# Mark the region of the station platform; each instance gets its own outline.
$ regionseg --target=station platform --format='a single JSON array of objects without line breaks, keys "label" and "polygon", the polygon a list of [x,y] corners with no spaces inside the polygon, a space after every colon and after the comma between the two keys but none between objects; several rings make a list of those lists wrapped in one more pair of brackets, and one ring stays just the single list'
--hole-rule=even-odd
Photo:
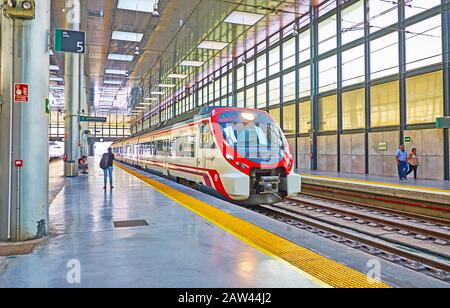
[{"label": "station platform", "polygon": [[[405,211],[410,211],[414,213],[443,218],[450,219],[450,182],[446,181],[422,180],[415,180],[401,181],[397,179],[384,177],[339,173],[304,170],[298,171],[302,176],[304,187],[306,191],[327,196],[334,196],[338,194],[346,195],[341,191],[355,192],[352,194],[348,192],[347,196],[356,201],[362,201],[366,202],[371,198],[375,205],[386,205],[400,206],[399,209]],[[357,193],[361,193],[360,197]]]},{"label": "station platform", "polygon": [[[66,180],[63,187],[51,204],[50,213],[51,236],[37,244],[31,255],[0,258],[0,287],[132,287],[211,288],[265,288],[380,287],[449,287],[446,283],[356,250],[303,230],[177,184],[171,181],[122,165],[115,165],[115,189],[103,191],[103,175],[100,170],[95,170],[95,162],[91,162],[91,175]],[[367,278],[368,266],[375,258],[382,268],[381,281],[374,281]],[[115,223],[130,222],[144,220],[147,226],[117,228]],[[79,264],[80,275],[78,283],[68,280],[73,264]]]}]

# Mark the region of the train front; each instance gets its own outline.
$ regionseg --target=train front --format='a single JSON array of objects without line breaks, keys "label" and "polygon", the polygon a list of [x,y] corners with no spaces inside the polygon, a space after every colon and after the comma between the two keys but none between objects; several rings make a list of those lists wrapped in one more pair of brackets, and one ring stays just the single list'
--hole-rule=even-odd
[{"label": "train front", "polygon": [[281,129],[268,113],[256,110],[235,108],[229,109],[225,108],[212,111],[212,122],[218,147],[228,165],[232,166],[235,172],[229,172],[221,175],[224,186],[230,198],[238,203],[259,205],[277,203],[281,201],[287,196],[297,195],[301,190],[301,177],[294,172],[294,159],[288,143]]}]

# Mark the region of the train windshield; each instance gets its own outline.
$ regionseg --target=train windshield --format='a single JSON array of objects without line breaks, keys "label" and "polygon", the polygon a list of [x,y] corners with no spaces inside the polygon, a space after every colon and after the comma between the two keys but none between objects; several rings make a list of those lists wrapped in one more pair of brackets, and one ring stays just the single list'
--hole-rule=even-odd
[{"label": "train windshield", "polygon": [[233,148],[240,155],[254,162],[268,164],[277,163],[284,157],[286,150],[283,140],[283,134],[281,130],[273,121],[266,113],[255,112],[231,111],[222,113],[219,118],[219,123],[221,127],[226,145]]}]

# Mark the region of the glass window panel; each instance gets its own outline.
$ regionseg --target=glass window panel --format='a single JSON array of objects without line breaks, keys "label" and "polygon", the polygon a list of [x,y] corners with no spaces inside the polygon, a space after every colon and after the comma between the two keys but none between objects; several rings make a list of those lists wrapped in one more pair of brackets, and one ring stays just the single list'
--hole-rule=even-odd
[{"label": "glass window panel", "polygon": [[323,60],[319,62],[319,92],[322,92],[338,88],[337,87],[337,56],[333,56]]},{"label": "glass window panel", "polygon": [[257,81],[259,81],[265,78],[266,78],[266,54],[263,54],[257,58]]},{"label": "glass window panel", "polygon": [[310,59],[311,55],[311,48],[310,50],[311,45],[310,30],[301,33],[299,37],[299,48],[300,56],[299,54],[300,62],[300,63],[304,62]]},{"label": "glass window panel", "polygon": [[371,121],[372,127],[377,127],[392,126],[399,125],[399,121],[400,117],[399,112],[400,112],[399,97],[399,82],[397,81],[388,83],[374,86],[371,89]]},{"label": "glass window panel", "polygon": [[312,102],[308,101],[299,104],[299,114],[300,134],[304,134],[309,133],[309,132],[311,128],[311,103]]},{"label": "glass window panel", "polygon": [[283,80],[283,102],[288,102],[294,100],[295,100],[296,88],[296,84],[295,79],[296,75],[295,71],[288,74],[284,75]]},{"label": "glass window panel", "polygon": [[255,61],[250,61],[252,62],[247,63],[246,68],[246,84],[249,85],[253,84],[255,81],[255,69],[254,64],[255,66]]},{"label": "glass window panel", "polygon": [[244,71],[245,73],[245,68],[246,67],[242,66],[237,70],[237,89],[240,89],[244,87],[245,81],[245,76]]},{"label": "glass window panel", "polygon": [[309,97],[311,94],[311,77],[310,79],[311,73],[311,68],[308,64],[308,66],[300,68],[300,78],[299,82],[300,86],[300,98]]},{"label": "glass window panel", "polygon": [[369,16],[371,28],[371,33],[378,31],[394,24],[398,22],[398,5],[396,1],[390,1],[370,0],[369,2],[370,12]]},{"label": "glass window panel", "polygon": [[296,104],[290,104],[292,105],[284,106],[283,111],[283,129],[286,134],[295,134],[296,132]]},{"label": "glass window panel", "polygon": [[255,91],[254,87],[252,87],[246,90],[246,107],[249,108],[254,108],[255,106]]},{"label": "glass window panel", "polygon": [[276,123],[280,123],[280,108],[272,108],[269,112],[269,113],[275,121]]},{"label": "glass window panel", "polygon": [[343,45],[358,39],[364,36],[364,2],[365,1],[361,0],[356,3],[350,6],[342,11],[342,43]]},{"label": "glass window panel", "polygon": [[319,43],[318,47],[320,55],[328,51],[335,49],[337,46],[337,30],[336,15],[333,15],[324,21],[320,22],[318,31],[319,35],[318,34]]},{"label": "glass window panel", "polygon": [[365,81],[365,51],[364,44],[360,46],[356,47],[343,52],[342,55],[342,66],[343,86],[346,86],[354,84],[361,83]]},{"label": "glass window panel", "polygon": [[393,33],[372,41],[371,44],[371,78],[375,79],[386,76],[396,74],[399,72],[399,61],[398,38],[398,32]]},{"label": "glass window panel", "polygon": [[214,96],[216,100],[220,98],[221,94],[220,96],[220,79],[217,79],[214,83],[214,87],[215,91],[214,89],[215,93]]},{"label": "glass window panel", "polygon": [[233,91],[233,71],[230,71],[228,74],[228,93],[232,93]]},{"label": "glass window panel", "polygon": [[353,91],[342,93],[342,105],[343,129],[346,130],[352,129],[365,128],[365,89],[359,89]]},{"label": "glass window panel", "polygon": [[337,130],[337,95],[331,95],[333,96],[323,97],[319,99],[319,128],[320,132],[333,131]]},{"label": "glass window panel", "polygon": [[287,69],[294,66],[295,65],[296,57],[295,58],[296,47],[295,42],[296,44],[296,38],[294,37],[284,43],[283,48],[283,69]]},{"label": "glass window panel", "polygon": [[281,48],[277,47],[270,50],[269,55],[269,75],[273,75],[279,72],[280,70],[280,49]]},{"label": "glass window panel", "polygon": [[406,29],[406,54],[407,70],[413,69],[433,64],[442,62],[442,40],[441,15],[439,15],[413,25]]},{"label": "glass window panel", "polygon": [[269,95],[269,105],[272,106],[278,104],[279,106],[280,102],[280,78],[276,78],[269,81],[269,90],[270,88]]},{"label": "glass window panel", "polygon": [[407,78],[406,83],[407,115],[407,120],[408,124],[432,123],[436,122],[436,118],[443,116],[443,112],[444,100],[443,96],[444,92],[443,72],[441,71],[431,73],[413,77]]},{"label": "glass window panel", "polygon": [[237,99],[236,103],[237,107],[244,108],[245,106],[244,91],[241,91],[237,93]]},{"label": "glass window panel", "polygon": [[257,86],[257,108],[259,109],[268,107],[267,106],[266,87],[266,83],[265,82]]},{"label": "glass window panel", "polygon": [[428,9],[432,8],[441,4],[441,0],[414,0],[406,6],[405,7],[405,17],[408,18],[423,12]]}]

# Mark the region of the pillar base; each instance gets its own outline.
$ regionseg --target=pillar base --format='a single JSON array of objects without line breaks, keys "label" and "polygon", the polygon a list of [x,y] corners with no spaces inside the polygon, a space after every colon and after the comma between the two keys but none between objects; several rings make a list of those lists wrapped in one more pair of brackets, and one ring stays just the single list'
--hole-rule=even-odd
[{"label": "pillar base", "polygon": [[77,177],[78,175],[78,170],[76,162],[72,161],[67,161],[65,162],[64,163],[64,176],[67,177]]}]

